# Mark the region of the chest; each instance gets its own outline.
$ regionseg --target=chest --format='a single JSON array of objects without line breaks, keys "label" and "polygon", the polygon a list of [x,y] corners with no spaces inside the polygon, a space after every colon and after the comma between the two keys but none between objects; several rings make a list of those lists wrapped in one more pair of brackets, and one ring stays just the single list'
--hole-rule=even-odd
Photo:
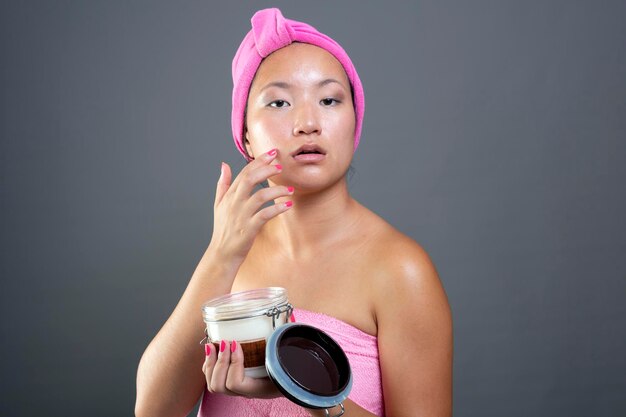
[{"label": "chest", "polygon": [[376,335],[376,326],[371,284],[373,271],[370,265],[361,258],[358,262],[349,252],[341,251],[328,252],[296,261],[277,254],[267,254],[251,253],[240,269],[234,283],[233,291],[238,291],[271,286],[283,287],[287,289],[291,304],[298,308],[323,313],[340,319],[372,335]]}]

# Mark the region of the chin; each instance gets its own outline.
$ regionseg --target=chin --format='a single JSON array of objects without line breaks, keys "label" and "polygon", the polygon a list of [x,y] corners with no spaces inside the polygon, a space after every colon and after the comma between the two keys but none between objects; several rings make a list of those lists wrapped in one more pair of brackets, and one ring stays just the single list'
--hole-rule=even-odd
[{"label": "chin", "polygon": [[296,190],[296,194],[300,193],[311,194],[324,191],[333,187],[345,180],[347,169],[342,175],[329,175],[325,173],[316,172],[318,173],[302,173],[299,175],[292,177],[284,177],[279,180],[281,184],[294,186]]}]

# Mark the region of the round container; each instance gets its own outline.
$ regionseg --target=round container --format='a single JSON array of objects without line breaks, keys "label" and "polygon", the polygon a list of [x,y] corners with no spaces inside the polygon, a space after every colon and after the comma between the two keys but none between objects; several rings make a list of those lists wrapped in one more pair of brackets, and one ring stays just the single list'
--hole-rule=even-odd
[{"label": "round container", "polygon": [[296,323],[289,323],[277,329],[270,337],[267,343],[265,364],[270,378],[285,396],[298,405],[309,408],[328,409],[340,404],[342,412],[338,415],[343,414],[343,401],[347,398],[352,386],[352,376],[349,361],[345,353],[336,341],[323,331],[312,326]]},{"label": "round container", "polygon": [[265,353],[267,340],[274,330],[288,321],[292,311],[292,307],[288,302],[286,289],[278,287],[264,288],[228,294],[211,300],[203,304],[202,309],[208,341],[217,347],[221,340],[236,341],[241,345],[244,355],[245,374],[250,377],[259,378],[268,376],[265,366]]}]

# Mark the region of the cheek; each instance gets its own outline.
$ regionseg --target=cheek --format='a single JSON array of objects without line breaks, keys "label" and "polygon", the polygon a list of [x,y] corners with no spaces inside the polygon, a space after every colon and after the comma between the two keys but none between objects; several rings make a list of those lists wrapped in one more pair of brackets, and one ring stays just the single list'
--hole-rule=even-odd
[{"label": "cheek", "polygon": [[248,134],[247,138],[255,154],[259,154],[259,150],[262,152],[277,147],[277,143],[276,139],[279,131],[277,123],[264,120],[255,120],[248,124]]},{"label": "cheek", "polygon": [[346,111],[339,114],[336,114],[328,120],[327,130],[332,130],[332,133],[329,132],[332,137],[336,138],[346,145],[346,148],[352,152],[353,150],[355,127],[354,113],[350,111]]},{"label": "cheek", "polygon": [[270,117],[267,116],[263,117],[255,117],[251,118],[248,128],[252,139],[259,140],[271,140],[281,136],[283,136],[291,131],[289,127],[291,122],[287,117]]}]

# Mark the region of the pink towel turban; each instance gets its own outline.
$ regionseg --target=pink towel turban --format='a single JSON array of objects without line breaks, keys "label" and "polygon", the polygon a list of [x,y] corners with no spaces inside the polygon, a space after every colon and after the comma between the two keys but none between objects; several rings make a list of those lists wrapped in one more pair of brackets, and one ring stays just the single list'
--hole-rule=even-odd
[{"label": "pink towel turban", "polygon": [[251,19],[252,29],[245,37],[238,49],[232,63],[233,88],[231,125],[234,140],[238,149],[246,159],[249,159],[243,143],[244,116],[250,87],[256,72],[263,59],[273,52],[294,42],[300,42],[315,45],[331,53],[342,65],[352,86],[354,107],[356,116],[354,148],[356,150],[360,138],[365,104],[362,85],[355,68],[348,55],[338,43],[309,25],[301,22],[285,19],[279,9],[272,8],[257,11]]}]

